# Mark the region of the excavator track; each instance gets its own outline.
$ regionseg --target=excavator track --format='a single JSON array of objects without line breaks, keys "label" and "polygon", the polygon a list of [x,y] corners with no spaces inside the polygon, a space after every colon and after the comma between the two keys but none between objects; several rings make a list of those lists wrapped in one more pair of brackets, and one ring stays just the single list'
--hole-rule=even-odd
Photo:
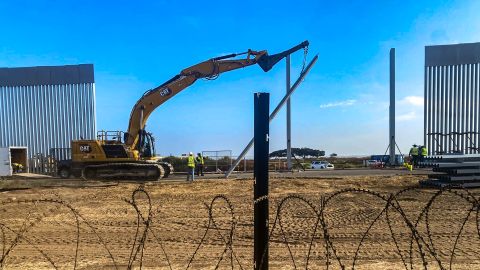
[{"label": "excavator track", "polygon": [[167,178],[170,174],[173,174],[174,170],[173,166],[170,163],[166,162],[159,162],[156,164],[160,164],[163,168],[165,172],[163,178]]},{"label": "excavator track", "polygon": [[106,163],[108,164],[90,165],[86,166],[82,171],[82,178],[85,180],[122,180],[145,181],[157,181],[164,177],[165,173],[164,167],[160,164],[152,163]]}]

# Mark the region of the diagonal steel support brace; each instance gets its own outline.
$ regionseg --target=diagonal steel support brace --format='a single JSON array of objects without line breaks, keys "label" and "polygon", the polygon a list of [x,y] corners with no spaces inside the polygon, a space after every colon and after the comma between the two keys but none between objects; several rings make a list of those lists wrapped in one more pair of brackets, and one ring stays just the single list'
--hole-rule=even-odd
[{"label": "diagonal steel support brace", "polygon": [[[316,55],[306,67],[304,71],[300,75],[288,92],[269,116],[269,122],[271,122],[275,117],[280,110],[290,98],[293,93],[303,81],[306,75],[307,75],[318,59],[318,55]],[[245,148],[237,158],[228,171],[226,172],[225,177],[228,178],[244,157],[254,144],[254,138],[252,138]]]}]

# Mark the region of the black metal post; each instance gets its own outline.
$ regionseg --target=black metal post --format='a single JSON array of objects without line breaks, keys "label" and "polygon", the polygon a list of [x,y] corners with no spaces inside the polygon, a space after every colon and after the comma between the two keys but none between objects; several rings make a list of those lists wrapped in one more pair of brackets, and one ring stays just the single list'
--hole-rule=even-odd
[{"label": "black metal post", "polygon": [[254,96],[254,198],[255,202],[254,207],[254,262],[255,270],[268,270],[268,239],[269,227],[268,183],[269,137],[269,93],[255,93]]}]

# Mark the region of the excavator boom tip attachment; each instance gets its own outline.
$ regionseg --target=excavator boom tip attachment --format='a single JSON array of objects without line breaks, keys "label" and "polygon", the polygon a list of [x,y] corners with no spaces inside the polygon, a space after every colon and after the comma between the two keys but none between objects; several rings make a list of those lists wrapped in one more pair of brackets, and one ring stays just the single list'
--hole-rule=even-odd
[{"label": "excavator boom tip attachment", "polygon": [[307,40],[283,52],[277,54],[271,55],[266,54],[260,57],[257,62],[260,67],[266,72],[267,72],[277,63],[285,57],[303,48],[307,48],[309,45],[309,41]]}]

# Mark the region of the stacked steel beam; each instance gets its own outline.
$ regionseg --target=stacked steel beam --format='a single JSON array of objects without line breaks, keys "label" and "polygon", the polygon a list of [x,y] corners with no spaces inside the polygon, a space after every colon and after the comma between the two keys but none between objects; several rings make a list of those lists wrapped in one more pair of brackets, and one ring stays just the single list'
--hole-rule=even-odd
[{"label": "stacked steel beam", "polygon": [[420,184],[425,185],[431,185],[445,187],[443,186],[465,187],[465,188],[472,187],[480,187],[480,154],[461,154],[457,155],[447,155],[429,156],[424,161],[419,163],[420,166],[433,168],[433,173],[429,175],[429,180],[421,181]]}]

